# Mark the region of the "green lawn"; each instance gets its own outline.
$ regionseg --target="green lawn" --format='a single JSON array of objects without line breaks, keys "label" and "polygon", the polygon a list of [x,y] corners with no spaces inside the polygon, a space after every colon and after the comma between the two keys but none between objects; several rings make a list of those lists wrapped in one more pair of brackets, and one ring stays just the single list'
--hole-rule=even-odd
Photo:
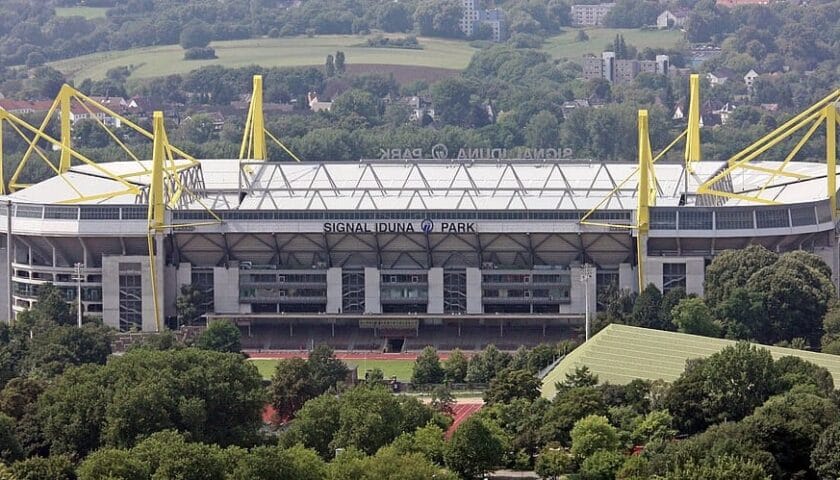
[{"label": "green lawn", "polygon": [[91,7],[78,6],[74,7],[56,7],[56,15],[60,17],[79,16],[89,19],[104,18],[108,9],[105,7]]},{"label": "green lawn", "polygon": [[[396,375],[398,380],[406,381],[410,380],[414,362],[411,360],[353,360],[344,362],[350,367],[357,366],[359,378],[364,378],[365,371],[377,368],[382,370],[386,379]],[[256,359],[252,361],[257,367],[263,378],[270,379],[273,373],[277,360],[269,359]]]},{"label": "green lawn", "polygon": [[221,65],[229,67],[238,67],[256,64],[268,67],[323,65],[327,55],[338,50],[344,51],[348,64],[382,64],[461,69],[466,67],[472,55],[476,50],[463,41],[428,38],[419,38],[422,50],[387,48],[372,48],[353,46],[364,42],[366,37],[346,35],[332,35],[328,36],[283,38],[273,39],[268,38],[214,42],[210,45],[216,50],[217,60],[183,61],[183,49],[177,45],[150,47],[97,53],[51,63],[49,64],[78,81],[85,78],[102,79],[108,70],[120,66],[136,66],[131,78],[145,78],[176,74],[182,74],[206,65]]},{"label": "green lawn", "polygon": [[599,55],[607,45],[611,43],[617,34],[623,35],[626,44],[634,46],[640,51],[647,47],[654,48],[658,47],[667,48],[674,47],[682,38],[682,32],[663,30],[644,31],[636,29],[620,29],[593,28],[585,30],[590,40],[580,42],[576,40],[578,29],[570,29],[562,34],[548,39],[542,48],[557,59],[564,58],[577,61],[585,54],[589,53]]}]

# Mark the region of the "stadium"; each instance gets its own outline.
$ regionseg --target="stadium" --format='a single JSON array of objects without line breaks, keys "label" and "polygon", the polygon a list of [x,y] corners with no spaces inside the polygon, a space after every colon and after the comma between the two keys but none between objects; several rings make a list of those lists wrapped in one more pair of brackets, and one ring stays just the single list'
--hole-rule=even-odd
[{"label": "stadium", "polygon": [[[48,115],[61,114],[61,139],[1,111],[0,122],[22,130],[36,155],[39,142],[54,144],[62,157],[52,177],[31,185],[17,185],[17,175],[30,159],[25,156],[3,196],[0,228],[7,240],[5,268],[0,278],[4,307],[11,317],[34,304],[40,283],[54,283],[88,315],[122,331],[155,331],[176,325],[176,302],[182,285],[196,285],[212,298],[205,318],[234,320],[242,329],[244,346],[265,349],[299,349],[323,341],[341,349],[413,350],[431,343],[441,349],[484,347],[488,342],[507,349],[580,334],[587,315],[598,310],[598,293],[610,288],[635,290],[650,282],[665,291],[678,287],[702,295],[705,265],[720,251],[759,243],[777,251],[802,249],[816,253],[832,267],[836,284],[840,267],[836,228],[836,107],[840,89],[727,161],[700,161],[699,83],[694,77],[687,129],[670,145],[654,153],[648,141],[646,112],[639,113],[639,158],[620,163],[564,159],[434,159],[277,162],[266,161],[266,138],[280,142],[263,128],[261,78],[256,78],[240,159],[196,159],[167,142],[162,115],[156,115],[151,133],[123,119],[153,142],[153,158],[100,164],[73,150],[69,124],[65,119],[71,101],[108,111],[67,86]],[[826,131],[826,163],[796,162],[796,153],[817,129]],[[761,161],[761,154],[800,131],[805,134],[784,161]],[[685,142],[685,162],[656,162],[670,149]]]}]

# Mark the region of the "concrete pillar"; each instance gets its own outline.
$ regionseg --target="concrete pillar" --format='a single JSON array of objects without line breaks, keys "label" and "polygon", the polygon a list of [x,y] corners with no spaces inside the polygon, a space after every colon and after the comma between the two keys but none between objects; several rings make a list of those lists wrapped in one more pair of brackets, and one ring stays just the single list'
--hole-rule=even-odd
[{"label": "concrete pillar", "polygon": [[588,289],[589,297],[590,319],[594,318],[597,306],[596,279],[597,269],[594,265],[590,265],[591,272],[591,276],[585,285],[581,278],[583,271],[583,266],[574,266],[570,267],[571,275],[570,300],[568,308],[568,313],[584,314],[586,310],[586,290]]},{"label": "concrete pillar", "polygon": [[327,286],[327,296],[326,313],[341,313],[343,296],[342,269],[339,267],[328,268],[326,276]]},{"label": "concrete pillar", "polygon": [[[120,329],[120,290],[119,283],[121,270],[135,272],[139,271],[141,278],[141,302],[142,330],[152,332],[156,330],[155,305],[152,288],[152,281],[150,264],[147,256],[102,256],[102,265],[103,324]],[[164,271],[158,270],[159,299],[158,306],[162,324],[163,322],[164,304],[168,295],[163,290]]]},{"label": "concrete pillar", "polygon": [[[660,257],[649,257],[644,260],[644,280],[645,284],[640,288],[645,289],[647,285],[652,284],[656,286],[661,291],[663,288],[663,259]],[[669,258],[669,262],[676,262],[678,259]]]},{"label": "concrete pillar", "polygon": [[230,267],[214,267],[213,271],[214,293],[214,307],[216,313],[240,313],[239,296],[240,296],[239,281],[239,274],[240,274],[238,262],[231,262]]},{"label": "concrete pillar", "polygon": [[11,277],[10,272],[8,272],[7,262],[5,261],[7,252],[7,248],[1,248],[0,253],[0,278],[0,303],[0,323],[10,323],[12,319],[8,318],[10,309],[8,304],[11,296],[7,296],[7,290],[9,287]]},{"label": "concrete pillar", "polygon": [[431,314],[442,314],[444,310],[444,303],[443,268],[431,268],[428,272],[428,301],[427,312]]},{"label": "concrete pillar", "polygon": [[836,288],[840,288],[840,248],[838,248],[838,241],[837,236],[833,235],[831,237],[831,245],[823,247],[815,247],[814,252],[819,257],[831,268],[832,274],[832,281]]},{"label": "concrete pillar", "polygon": [[626,290],[632,292],[636,291],[638,282],[637,272],[630,263],[623,263],[619,265],[619,283],[618,285],[621,290]]},{"label": "concrete pillar", "polygon": [[103,324],[119,330],[119,257],[103,256],[102,263],[102,290],[103,312]]},{"label": "concrete pillar", "polygon": [[690,257],[686,259],[686,292],[689,294],[695,294],[701,297],[704,295],[705,262],[703,257]]},{"label": "concrete pillar", "polygon": [[382,312],[380,294],[380,273],[379,269],[373,268],[365,268],[365,314],[378,314]]},{"label": "concrete pillar", "polygon": [[477,268],[466,268],[466,310],[468,314],[479,314],[483,313],[483,304],[482,299],[483,295],[482,288],[482,277],[481,270]]}]

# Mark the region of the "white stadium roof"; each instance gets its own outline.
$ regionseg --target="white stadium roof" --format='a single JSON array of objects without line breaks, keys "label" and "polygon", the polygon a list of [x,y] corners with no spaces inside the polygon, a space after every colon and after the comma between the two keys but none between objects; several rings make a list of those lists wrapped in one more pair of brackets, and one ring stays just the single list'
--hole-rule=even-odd
[{"label": "white stadium roof", "polygon": [[[489,162],[411,161],[295,163],[252,162],[225,159],[200,161],[199,181],[190,187],[205,198],[201,202],[213,209],[354,210],[507,210],[589,210],[605,200],[601,210],[631,210],[635,208],[637,183],[636,163],[610,163],[507,161]],[[90,165],[74,166],[70,172],[48,179],[5,197],[17,203],[57,204],[138,204],[137,195],[123,193],[126,187]],[[781,162],[752,162],[761,169],[739,170],[730,177],[734,192],[760,192],[760,198],[780,203],[803,203],[826,199],[825,164],[791,162],[785,169],[811,178],[801,179],[767,173],[780,167]],[[657,184],[656,206],[679,206],[684,188],[684,167],[680,164],[656,164],[655,169]],[[107,170],[142,188],[148,187],[150,162],[115,162],[100,164]],[[711,178],[725,167],[725,162],[706,161],[697,163],[688,183],[689,192],[694,192],[701,183]],[[725,199],[724,206],[751,204],[749,200]],[[197,201],[185,208],[204,209]],[[240,191],[247,192],[240,203]]]}]

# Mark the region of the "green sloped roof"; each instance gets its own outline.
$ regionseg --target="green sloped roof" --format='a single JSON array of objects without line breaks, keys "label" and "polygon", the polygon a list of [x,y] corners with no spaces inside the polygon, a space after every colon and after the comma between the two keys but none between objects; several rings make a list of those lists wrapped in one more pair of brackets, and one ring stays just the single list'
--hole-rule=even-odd
[{"label": "green sloped roof", "polygon": [[[601,383],[625,384],[635,379],[674,381],[684,371],[686,360],[707,357],[730,345],[735,345],[735,341],[621,325],[611,324],[568,355],[544,378],[541,390],[543,397],[552,398],[556,395],[555,383],[564,380],[567,374],[582,366],[587,366],[599,379]],[[836,385],[840,385],[840,356],[769,346],[762,346],[770,351],[773,357],[796,356],[828,369]]]}]

